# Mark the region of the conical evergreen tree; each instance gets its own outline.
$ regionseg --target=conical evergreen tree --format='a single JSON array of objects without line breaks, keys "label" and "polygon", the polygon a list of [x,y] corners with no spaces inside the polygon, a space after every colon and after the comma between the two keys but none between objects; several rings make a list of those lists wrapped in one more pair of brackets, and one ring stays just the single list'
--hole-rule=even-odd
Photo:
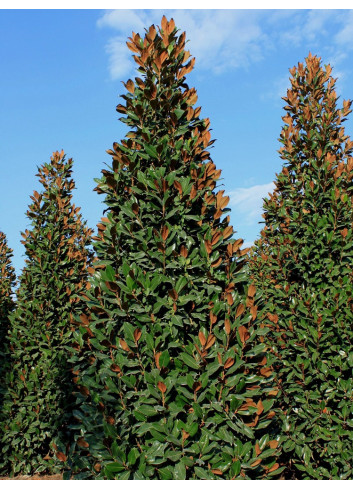
[{"label": "conical evergreen tree", "polygon": [[10,339],[12,368],[7,381],[8,391],[4,406],[7,423],[5,427],[1,468],[6,473],[29,473],[53,469],[58,470],[58,463],[55,459],[54,450],[60,461],[65,461],[65,448],[60,445],[66,441],[66,427],[69,416],[68,409],[71,401],[72,377],[67,361],[69,348],[73,341],[74,329],[70,317],[84,310],[81,294],[86,290],[89,266],[92,259],[92,252],[88,248],[92,231],[85,226],[78,208],[71,202],[74,183],[71,177],[73,160],[65,161],[64,153],[55,152],[50,163],[39,168],[38,176],[44,189],[41,193],[35,191],[27,214],[33,227],[23,234],[27,258],[20,280],[16,312],[11,318]]},{"label": "conical evergreen tree", "polygon": [[13,250],[8,247],[7,240],[5,234],[0,231],[0,346],[0,408],[1,410],[5,388],[5,374],[8,367],[7,337],[9,324],[9,316],[15,307],[15,303],[13,299],[13,287],[15,287],[16,281],[15,271],[11,263],[11,259],[13,255]]},{"label": "conical evergreen tree", "polygon": [[270,477],[280,472],[275,459],[277,443],[268,433],[275,414],[271,409],[275,393],[271,388],[272,369],[266,362],[262,338],[266,332],[256,320],[255,287],[247,285],[245,271],[246,250],[241,250],[242,239],[232,239],[233,229],[225,215],[229,199],[216,185],[221,173],[212,162],[208,148],[212,145],[209,120],[200,118],[201,107],[194,108],[197,98],[196,91],[185,83],[185,75],[192,70],[195,61],[185,49],[185,33],[179,35],[173,21],[163,17],[160,28],[150,27],[143,38],[134,33],[127,45],[133,52],[142,78],[127,81],[125,103],[116,106],[130,130],[122,143],[114,143],[112,168],[103,171],[97,187],[98,193],[105,194],[107,213],[98,226],[99,232],[95,246],[98,258],[88,294],[90,313],[79,320],[81,335],[77,342],[77,355],[73,359],[79,390],[77,416],[77,445],[72,464],[74,473],[80,471],[79,477],[118,479],[229,479]]},{"label": "conical evergreen tree", "polygon": [[350,111],[351,101],[343,101],[343,108],[339,108],[330,66],[322,66],[320,58],[309,55],[304,65],[300,63],[291,70],[291,87],[284,99],[287,104],[280,141],[283,145],[279,153],[285,162],[282,171],[277,177],[273,194],[265,200],[264,209],[265,226],[257,243],[251,263],[252,274],[270,309],[266,319],[272,330],[267,337],[276,356],[275,364],[281,394],[280,401],[284,413],[283,434],[285,441],[283,448],[288,470],[287,476],[297,478],[352,478],[353,442],[352,400],[353,392],[352,368],[353,364],[353,247],[352,243],[353,201],[353,144],[345,134],[342,124]]}]

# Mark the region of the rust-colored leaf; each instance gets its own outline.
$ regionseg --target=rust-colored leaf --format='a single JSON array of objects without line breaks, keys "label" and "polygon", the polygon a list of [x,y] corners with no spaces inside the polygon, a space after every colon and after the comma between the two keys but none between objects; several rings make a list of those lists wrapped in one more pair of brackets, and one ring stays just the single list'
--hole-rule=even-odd
[{"label": "rust-colored leaf", "polygon": [[211,243],[213,247],[219,240],[222,235],[219,231],[215,233],[212,238]]},{"label": "rust-colored leaf", "polygon": [[134,332],[134,338],[135,342],[138,342],[141,337],[142,333],[140,328],[136,328]]},{"label": "rust-colored leaf", "polygon": [[[187,100],[187,102],[189,105],[193,105],[197,102],[198,98],[198,96],[195,89],[192,89],[190,90],[191,94]],[[187,74],[187,73],[191,72],[195,64],[195,58],[194,58],[183,68],[184,72],[183,74]]]},{"label": "rust-colored leaf", "polygon": [[212,245],[210,241],[209,240],[205,240],[204,242],[206,250],[209,256],[211,254],[212,250]]},{"label": "rust-colored leaf", "polygon": [[231,367],[234,363],[234,359],[232,358],[228,358],[225,363],[224,366],[225,369],[227,369]]},{"label": "rust-colored leaf", "polygon": [[140,89],[144,90],[145,89],[145,85],[142,79],[138,77],[136,77],[135,80]]},{"label": "rust-colored leaf", "polygon": [[238,318],[245,310],[245,306],[243,304],[239,304],[237,308],[236,314],[235,317]]},{"label": "rust-colored leaf", "polygon": [[279,464],[277,463],[276,463],[269,469],[268,473],[270,473],[274,471],[279,468]]},{"label": "rust-colored leaf", "polygon": [[164,394],[166,391],[166,386],[163,382],[159,381],[157,385],[158,389]]},{"label": "rust-colored leaf", "polygon": [[197,191],[194,185],[193,184],[190,192],[190,200],[192,200],[196,197],[197,193]]},{"label": "rust-colored leaf", "polygon": [[276,396],[278,395],[278,391],[276,390],[270,390],[272,391],[268,392],[268,396]]},{"label": "rust-colored leaf", "polygon": [[168,23],[166,18],[164,14],[161,21],[161,27],[163,31],[166,31],[168,26]]},{"label": "rust-colored leaf", "polygon": [[178,298],[178,294],[175,289],[172,289],[168,291],[168,295],[174,300],[172,301],[176,301]]},{"label": "rust-colored leaf", "polygon": [[85,448],[89,447],[89,443],[85,441],[83,437],[81,437],[77,439],[77,445],[83,448]]},{"label": "rust-colored leaf", "polygon": [[118,372],[119,373],[121,372],[121,368],[117,365],[113,363],[110,368],[112,368],[110,369],[114,372]]},{"label": "rust-colored leaf", "polygon": [[249,286],[248,293],[248,297],[253,297],[255,296],[256,288],[254,284],[252,284]]},{"label": "rust-colored leaf", "polygon": [[160,369],[159,359],[161,355],[161,352],[157,352],[159,353],[156,353],[154,359],[155,357],[155,362],[158,369]]},{"label": "rust-colored leaf", "polygon": [[125,83],[124,84],[125,88],[131,93],[133,94],[135,90],[135,86],[133,81],[130,79]]},{"label": "rust-colored leaf", "polygon": [[217,316],[212,312],[214,311],[210,311],[210,322],[211,326],[216,323],[217,319]]},{"label": "rust-colored leaf", "polygon": [[130,351],[130,349],[125,340],[124,339],[120,339],[119,341],[121,348],[125,351]]},{"label": "rust-colored leaf", "polygon": [[255,467],[261,463],[262,459],[260,458],[258,459],[250,465],[252,466],[250,467]]},{"label": "rust-colored leaf", "polygon": [[243,345],[244,345],[247,340],[250,336],[246,327],[244,326],[240,326],[238,329],[240,339]]},{"label": "rust-colored leaf", "polygon": [[180,255],[184,257],[185,259],[188,255],[188,251],[185,245],[182,245],[180,248]]},{"label": "rust-colored leaf", "polygon": [[257,404],[257,413],[255,413],[259,415],[263,412],[264,408],[263,404],[261,400],[259,400]]},{"label": "rust-colored leaf", "polygon": [[223,472],[219,469],[212,469],[211,472],[216,475],[223,475]]},{"label": "rust-colored leaf", "polygon": [[134,43],[130,42],[126,42],[127,45],[130,50],[135,53],[139,53],[140,51],[136,46]]},{"label": "rust-colored leaf", "polygon": [[182,430],[182,440],[184,441],[191,435],[183,429]]},{"label": "rust-colored leaf", "polygon": [[259,456],[261,454],[261,450],[259,445],[257,442],[255,445],[255,450],[256,456]]},{"label": "rust-colored leaf", "polygon": [[222,260],[223,262],[222,257],[219,257],[218,259],[213,262],[212,261],[211,267],[215,268],[219,266],[222,262]]},{"label": "rust-colored leaf", "polygon": [[80,321],[83,323],[81,324],[88,325],[89,323],[89,319],[86,314],[81,314],[80,317]]},{"label": "rust-colored leaf", "polygon": [[190,121],[194,114],[194,111],[191,106],[188,106],[187,111],[186,119],[189,121]]},{"label": "rust-colored leaf", "polygon": [[268,377],[272,374],[272,368],[268,367],[264,367],[260,369],[260,371],[261,375],[262,375],[267,378]]},{"label": "rust-colored leaf", "polygon": [[257,407],[255,403],[255,402],[250,399],[247,399],[245,403],[238,409],[241,410],[247,410],[249,406],[253,407]]},{"label": "rust-colored leaf", "polygon": [[152,24],[149,29],[148,34],[148,35],[150,38],[152,42],[155,38],[157,33],[157,32],[154,25]]},{"label": "rust-colored leaf", "polygon": [[229,226],[225,228],[223,232],[223,238],[225,239],[232,235],[233,233],[233,226]]},{"label": "rust-colored leaf", "polygon": [[278,323],[278,315],[276,314],[267,313],[267,317],[268,319],[276,324]]},{"label": "rust-colored leaf", "polygon": [[215,342],[216,339],[214,335],[212,334],[210,334],[207,339],[205,347],[205,350],[209,349]]},{"label": "rust-colored leaf", "polygon": [[149,91],[150,99],[152,100],[156,98],[157,94],[157,87],[153,84],[151,84]]},{"label": "rust-colored leaf", "polygon": [[198,337],[202,346],[204,346],[206,343],[206,339],[203,332],[201,330],[198,335]]},{"label": "rust-colored leaf", "polygon": [[60,461],[65,462],[67,459],[67,457],[63,452],[57,451],[56,454],[57,457]]},{"label": "rust-colored leaf", "polygon": [[258,306],[255,306],[255,305],[251,307],[250,310],[251,315],[253,320],[255,320],[257,316],[257,310]]},{"label": "rust-colored leaf", "polygon": [[229,318],[225,319],[225,330],[227,335],[229,335],[231,331],[231,323],[229,319],[227,319]]},{"label": "rust-colored leaf", "polygon": [[163,241],[167,241],[166,240],[169,234],[169,230],[168,226],[164,225],[165,226],[162,226],[161,230],[161,234]]},{"label": "rust-colored leaf", "polygon": [[341,230],[341,234],[344,239],[346,237],[348,233],[348,229],[347,228],[343,228],[345,229]]},{"label": "rust-colored leaf", "polygon": [[174,186],[178,191],[181,196],[183,192],[182,190],[182,187],[180,183],[181,182],[175,181],[174,182]]},{"label": "rust-colored leaf", "polygon": [[84,386],[80,386],[79,389],[80,393],[85,396],[86,396],[86,397],[90,395],[90,393],[87,387]]},{"label": "rust-colored leaf", "polygon": [[269,443],[270,448],[273,449],[277,448],[279,442],[276,440],[271,440]]},{"label": "rust-colored leaf", "polygon": [[198,107],[194,109],[194,117],[197,118],[198,118],[201,112],[201,107]]}]

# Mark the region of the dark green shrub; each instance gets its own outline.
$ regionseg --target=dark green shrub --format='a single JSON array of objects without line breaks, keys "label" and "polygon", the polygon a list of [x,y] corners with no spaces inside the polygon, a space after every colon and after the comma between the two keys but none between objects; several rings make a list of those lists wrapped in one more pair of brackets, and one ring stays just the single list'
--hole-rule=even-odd
[{"label": "dark green shrub", "polygon": [[[9,336],[11,352],[11,370],[7,377],[7,395],[4,405],[5,423],[0,467],[3,473],[26,474],[48,470],[59,470],[60,463],[66,460],[62,444],[66,441],[66,427],[69,417],[68,408],[71,401],[72,375],[69,369],[67,347],[72,344],[73,328],[70,317],[83,311],[84,307],[80,295],[86,288],[88,272],[86,267],[90,264],[92,252],[88,250],[91,232],[84,224],[78,208],[71,202],[74,183],[71,177],[73,163],[71,159],[66,162],[63,153],[55,152],[50,162],[39,169],[40,182],[44,188],[43,193],[34,192],[27,214],[33,228],[23,234],[27,258],[20,280],[16,311],[12,316]],[[54,450],[59,459],[55,461]]]},{"label": "dark green shrub", "polygon": [[8,367],[8,360],[7,341],[6,337],[8,332],[9,322],[9,316],[15,307],[15,303],[13,299],[13,288],[16,284],[16,278],[15,271],[11,263],[11,259],[13,255],[13,250],[8,247],[6,237],[4,233],[0,231],[0,346],[0,408],[1,410],[4,393],[6,389],[5,382],[5,374]]},{"label": "dark green shrub", "polygon": [[129,126],[127,139],[113,145],[111,169],[103,170],[96,191],[105,195],[106,215],[98,226],[99,233],[94,246],[98,257],[88,293],[90,314],[78,316],[79,333],[73,363],[77,374],[76,445],[70,454],[73,473],[79,478],[136,479],[229,479],[274,477],[281,471],[276,461],[277,441],[271,437],[271,427],[275,414],[271,409],[276,392],[272,388],[272,368],[266,361],[263,340],[266,331],[256,319],[255,287],[246,283],[246,250],[241,251],[242,239],[232,239],[233,229],[225,215],[229,199],[216,185],[221,173],[212,162],[208,148],[212,145],[209,120],[200,118],[200,107],[194,107],[197,97],[195,89],[189,89],[184,76],[192,70],[195,61],[185,50],[185,32],[179,36],[173,20],[167,21],[164,16],[158,31],[152,25],[143,38],[134,33],[127,45],[133,51],[142,78],[127,81],[123,104],[117,105],[117,111],[124,114],[122,121]]},{"label": "dark green shrub", "polygon": [[353,268],[352,224],[353,220],[353,160],[351,156],[353,144],[344,133],[343,122],[350,111],[351,101],[343,101],[343,108],[338,108],[335,81],[330,75],[330,66],[322,67],[320,58],[309,55],[304,66],[302,62],[291,70],[291,88],[287,94],[283,129],[280,140],[283,146],[279,152],[285,161],[282,171],[277,177],[275,191],[264,203],[265,226],[257,243],[251,263],[252,274],[270,309],[266,320],[272,331],[267,337],[276,356],[275,364],[280,390],[280,401],[283,413],[284,460],[287,466],[287,478],[342,479],[352,478],[353,442],[353,382],[352,378],[353,356],[353,316],[352,312]]}]

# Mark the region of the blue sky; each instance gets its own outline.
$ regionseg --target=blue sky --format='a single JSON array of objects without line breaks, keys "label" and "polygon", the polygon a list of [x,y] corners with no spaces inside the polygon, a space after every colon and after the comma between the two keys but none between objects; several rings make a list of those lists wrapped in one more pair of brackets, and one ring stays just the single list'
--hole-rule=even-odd
[{"label": "blue sky", "polygon": [[[119,121],[115,108],[125,90],[120,81],[135,76],[135,67],[125,42],[133,30],[140,33],[152,23],[158,24],[163,14],[174,18],[179,29],[186,30],[190,51],[196,58],[195,70],[188,76],[188,83],[197,89],[203,117],[209,117],[216,142],[212,151],[213,162],[221,169],[225,191],[231,198],[231,221],[239,236],[249,245],[257,237],[261,228],[262,200],[272,188],[272,182],[282,165],[277,153],[280,145],[278,141],[284,113],[282,97],[288,87],[289,69],[307,56],[309,51],[322,57],[323,62],[333,65],[333,76],[338,77],[337,90],[342,99],[353,98],[353,10],[159,10],[0,10],[0,56],[2,67],[0,81],[0,132],[1,136],[0,229],[7,234],[9,244],[14,250],[14,264],[18,273],[24,264],[24,249],[20,242],[20,233],[29,226],[25,215],[33,190],[42,190],[35,175],[37,166],[48,160],[53,151],[62,149],[75,160],[74,173],[77,189],[74,193],[74,200],[91,226],[95,229],[104,209],[100,197],[92,190],[105,162],[111,162],[105,151],[126,135],[126,126]],[[346,124],[346,134],[353,135],[353,125],[350,119]]]}]

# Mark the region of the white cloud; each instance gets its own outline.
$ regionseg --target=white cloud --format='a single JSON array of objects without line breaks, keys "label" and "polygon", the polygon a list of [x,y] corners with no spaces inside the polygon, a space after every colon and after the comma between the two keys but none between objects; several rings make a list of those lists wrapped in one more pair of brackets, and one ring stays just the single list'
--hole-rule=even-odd
[{"label": "white cloud", "polygon": [[273,81],[270,89],[260,94],[260,100],[273,100],[273,102],[276,106],[281,107],[283,106],[283,102],[282,97],[285,97],[287,94],[287,90],[291,87],[290,78],[290,73],[284,75]]},{"label": "white cloud", "polygon": [[335,38],[335,42],[340,45],[341,45],[346,49],[352,49],[353,47],[353,10],[350,10],[344,17],[343,23],[344,25],[342,29],[336,34]]},{"label": "white cloud", "polygon": [[109,70],[112,78],[117,79],[125,77],[129,75],[135,68],[133,60],[131,59],[131,55],[129,51],[126,46],[126,39],[120,36],[116,36],[108,41],[106,47],[106,51],[109,56]]},{"label": "white cloud", "polygon": [[263,212],[262,208],[263,202],[263,198],[268,197],[268,193],[272,192],[274,188],[274,182],[271,182],[246,188],[237,188],[229,193],[230,199],[229,206],[237,213],[236,221],[239,222],[240,220],[243,225],[251,225],[260,220]]},{"label": "white cloud", "polygon": [[[299,46],[306,42],[310,42],[311,46],[316,47],[327,34],[327,28],[332,26],[333,23],[342,23],[342,17],[340,11],[330,10],[300,10],[284,11],[283,13],[275,12],[271,20],[272,29],[276,26],[276,32],[275,37],[278,37],[278,41],[283,44],[294,46]],[[332,39],[330,36],[330,41],[332,44]]]},{"label": "white cloud", "polygon": [[143,11],[125,10],[114,10],[105,12],[103,16],[98,19],[97,24],[98,27],[110,27],[114,29],[123,30],[121,31],[127,30],[136,32],[139,31],[143,32],[144,27],[146,27],[145,22],[145,16]]},{"label": "white cloud", "polygon": [[259,20],[261,14],[255,11],[233,10],[169,10],[165,12],[157,10],[144,11],[140,10],[135,11],[127,10],[112,10],[104,13],[97,21],[97,26],[101,28],[106,27],[113,28],[120,32],[118,36],[110,40],[106,48],[109,55],[109,60],[110,73],[113,79],[128,74],[128,69],[132,70],[133,65],[128,62],[132,54],[127,50],[125,42],[131,31],[143,33],[145,28],[152,24],[159,24],[164,12],[168,18],[173,17],[177,26],[186,31],[189,42],[187,48],[197,60],[197,66],[201,69],[211,69],[216,73],[223,72],[230,68],[235,68],[248,65],[253,62],[261,59],[268,43],[267,35],[263,33]]},{"label": "white cloud", "polygon": [[[109,58],[109,69],[111,77],[115,79],[132,75],[136,66],[125,43],[132,31],[142,34],[152,23],[159,25],[163,13],[169,18],[173,17],[180,29],[186,31],[189,42],[187,47],[196,58],[197,69],[201,71],[211,71],[216,74],[239,68],[245,68],[266,57],[269,53],[278,51],[280,47],[288,47],[308,45],[313,52],[323,52],[326,58],[330,55],[337,60],[342,60],[346,51],[353,48],[353,11],[333,10],[215,10],[200,9],[196,10],[157,10],[112,10],[104,12],[97,22],[98,28],[107,28],[117,31],[117,36],[110,39],[106,47]],[[281,81],[281,87],[285,84]]]}]

